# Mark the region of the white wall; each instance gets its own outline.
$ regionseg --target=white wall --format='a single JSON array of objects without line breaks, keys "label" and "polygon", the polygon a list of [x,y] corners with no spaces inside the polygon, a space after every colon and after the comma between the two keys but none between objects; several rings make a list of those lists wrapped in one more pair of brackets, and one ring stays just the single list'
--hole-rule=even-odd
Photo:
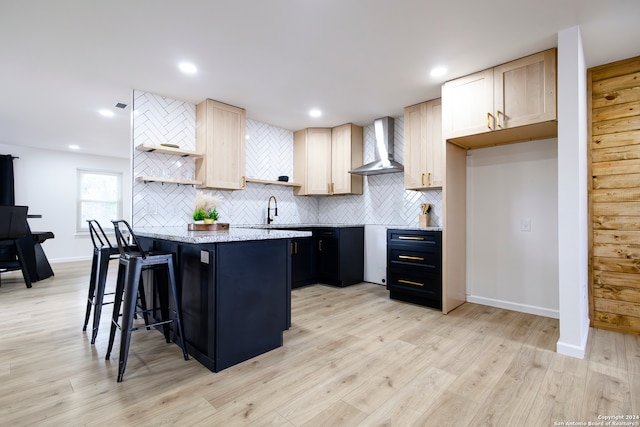
[{"label": "white wall", "polygon": [[29,206],[29,214],[42,214],[42,219],[29,219],[30,226],[33,231],[52,231],[56,238],[47,240],[42,246],[51,263],[83,259],[90,259],[92,252],[92,244],[88,235],[77,235],[76,230],[76,169],[86,169],[116,171],[123,173],[123,214],[126,219],[130,217],[131,207],[130,160],[121,158],[87,155],[83,154],[0,144],[0,153],[20,157],[14,160],[15,204]]},{"label": "white wall", "polygon": [[[558,313],[557,205],[557,142],[555,138],[468,151],[467,164],[467,295],[467,301],[556,318]],[[530,231],[522,231],[524,221],[530,221]]]},{"label": "white wall", "polygon": [[586,68],[581,36],[579,27],[572,27],[558,33],[558,214],[559,290],[560,312],[560,335],[557,345],[557,352],[583,359],[585,353],[589,329],[588,294],[588,278],[587,175],[587,121]]}]

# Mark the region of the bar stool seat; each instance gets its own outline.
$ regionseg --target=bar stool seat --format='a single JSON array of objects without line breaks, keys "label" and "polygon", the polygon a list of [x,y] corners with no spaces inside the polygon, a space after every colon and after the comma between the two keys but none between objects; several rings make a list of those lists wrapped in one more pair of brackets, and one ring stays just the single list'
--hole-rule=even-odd
[{"label": "bar stool seat", "polygon": [[[113,304],[113,301],[104,302],[104,297],[115,294],[112,292],[106,292],[106,284],[109,262],[110,260],[118,258],[120,254],[118,247],[112,245],[103,229],[97,220],[87,220],[90,236],[94,247],[92,261],[91,271],[83,331],[86,331],[88,325],[91,312],[93,307],[93,316],[91,344],[95,344],[98,332],[100,321],[102,308],[104,305]],[[146,303],[143,292],[138,292],[142,310],[146,310]],[[145,323],[148,324],[148,317],[145,312]]]},{"label": "bar stool seat", "polygon": [[[109,360],[117,327],[121,330],[118,382],[122,381],[126,366],[132,331],[153,326],[162,325],[165,337],[167,343],[171,342],[169,324],[175,323],[175,332],[185,360],[188,360],[179,296],[177,290],[174,265],[174,254],[165,252],[145,252],[140,245],[133,231],[127,222],[123,220],[113,221],[120,256],[117,282],[114,300],[114,306],[111,329],[106,357]],[[145,311],[153,314],[154,319],[157,311],[162,315],[160,320],[144,326],[134,326],[133,321],[136,310],[137,290],[143,293],[142,282],[142,271],[154,269],[153,277],[158,289],[159,307],[154,307]],[[169,295],[170,290],[174,303],[174,317],[170,318]],[[130,242],[124,237],[121,226],[125,226],[132,242]],[[118,323],[121,304],[122,308],[121,323]],[[160,270],[164,270],[166,275],[155,274]],[[154,303],[156,298],[151,298]]]}]

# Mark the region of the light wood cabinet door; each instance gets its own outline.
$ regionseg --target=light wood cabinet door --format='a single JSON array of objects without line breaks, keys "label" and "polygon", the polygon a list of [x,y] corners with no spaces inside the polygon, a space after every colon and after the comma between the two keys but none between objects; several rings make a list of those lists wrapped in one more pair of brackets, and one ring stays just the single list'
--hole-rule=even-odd
[{"label": "light wood cabinet door", "polygon": [[348,174],[349,170],[362,165],[362,128],[351,124],[347,124],[334,128],[310,128],[294,132],[294,179],[302,185],[295,190],[295,195],[319,195],[362,194],[362,176]]},{"label": "light wood cabinet door", "polygon": [[363,151],[363,131],[362,127],[351,124],[346,124],[332,129],[331,171],[331,193],[335,195],[354,194],[362,194],[363,188],[363,178],[359,175],[350,174],[348,171],[362,165]]},{"label": "light wood cabinet door", "polygon": [[294,191],[296,195],[326,195],[330,194],[331,173],[331,128],[308,128],[294,133],[294,179],[302,185]]},{"label": "light wood cabinet door", "polygon": [[556,50],[552,49],[517,60],[494,68],[494,103],[496,123],[496,129],[505,129],[548,121],[556,119]]},{"label": "light wood cabinet door", "polygon": [[442,90],[443,124],[442,130],[445,138],[448,139],[484,133],[494,130],[495,122],[493,115],[493,70],[490,69],[444,83]]},{"label": "light wood cabinet door", "polygon": [[444,174],[444,140],[442,136],[442,120],[441,99],[426,102],[405,108],[404,122],[405,136],[405,158],[404,165],[405,189],[420,190],[442,187]]},{"label": "light wood cabinet door", "polygon": [[204,182],[198,188],[210,188],[236,190],[245,188],[245,148],[246,114],[245,110],[208,99],[196,106],[196,134],[197,150],[203,152],[204,156],[196,161],[196,170],[197,180]]},{"label": "light wood cabinet door", "polygon": [[426,102],[404,108],[404,175],[405,189],[419,190],[424,188],[426,168],[426,136],[427,127],[426,108]]},{"label": "light wood cabinet door", "polygon": [[480,72],[445,83],[442,88],[443,118],[443,134],[445,139],[468,149],[485,147],[529,140],[550,138],[557,136],[556,77],[556,48],[545,51]]}]

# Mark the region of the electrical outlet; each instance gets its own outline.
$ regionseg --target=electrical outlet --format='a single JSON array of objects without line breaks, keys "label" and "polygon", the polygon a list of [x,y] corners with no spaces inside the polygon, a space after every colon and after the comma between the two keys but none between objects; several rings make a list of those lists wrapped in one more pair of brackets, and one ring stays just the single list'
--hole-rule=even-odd
[{"label": "electrical outlet", "polygon": [[531,219],[527,218],[523,219],[521,219],[521,226],[520,228],[521,232],[531,232]]}]

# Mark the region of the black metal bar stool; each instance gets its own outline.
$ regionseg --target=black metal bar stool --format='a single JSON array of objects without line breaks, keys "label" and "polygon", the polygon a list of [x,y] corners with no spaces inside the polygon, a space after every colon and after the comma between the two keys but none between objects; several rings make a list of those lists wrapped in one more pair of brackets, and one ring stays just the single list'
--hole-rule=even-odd
[{"label": "black metal bar stool", "polygon": [[[104,302],[104,296],[113,295],[113,292],[105,293],[107,274],[110,259],[115,259],[120,256],[119,248],[112,245],[103,229],[97,220],[87,220],[91,238],[94,248],[92,260],[91,272],[83,330],[86,331],[90,316],[93,306],[93,318],[91,344],[94,344],[98,333],[99,326],[102,308],[104,305],[113,304],[114,301]],[[144,292],[139,292],[139,297],[141,301],[141,307],[146,311],[146,302],[144,298]],[[148,324],[148,317],[145,312],[145,323]]]},{"label": "black metal bar stool", "polygon": [[[132,331],[150,326],[162,325],[167,343],[171,342],[170,336],[169,323],[175,323],[178,342],[183,352],[184,359],[188,360],[181,313],[174,268],[174,254],[165,252],[145,252],[140,245],[129,224],[123,220],[113,221],[120,256],[117,282],[114,301],[114,308],[109,343],[105,360],[109,360],[117,327],[121,330],[118,382],[122,381],[126,366]],[[133,321],[136,305],[136,294],[138,289],[144,292],[140,285],[142,281],[142,271],[150,269],[166,271],[165,281],[155,274],[152,275],[158,286],[159,307],[155,307],[155,297],[151,298],[153,307],[146,311],[154,314],[159,310],[161,314],[161,320],[144,326],[134,326]],[[174,302],[174,318],[170,318],[169,299],[168,291],[171,291]],[[125,226],[132,241],[128,242],[119,226]],[[118,321],[121,303],[123,306],[121,325]]]}]

